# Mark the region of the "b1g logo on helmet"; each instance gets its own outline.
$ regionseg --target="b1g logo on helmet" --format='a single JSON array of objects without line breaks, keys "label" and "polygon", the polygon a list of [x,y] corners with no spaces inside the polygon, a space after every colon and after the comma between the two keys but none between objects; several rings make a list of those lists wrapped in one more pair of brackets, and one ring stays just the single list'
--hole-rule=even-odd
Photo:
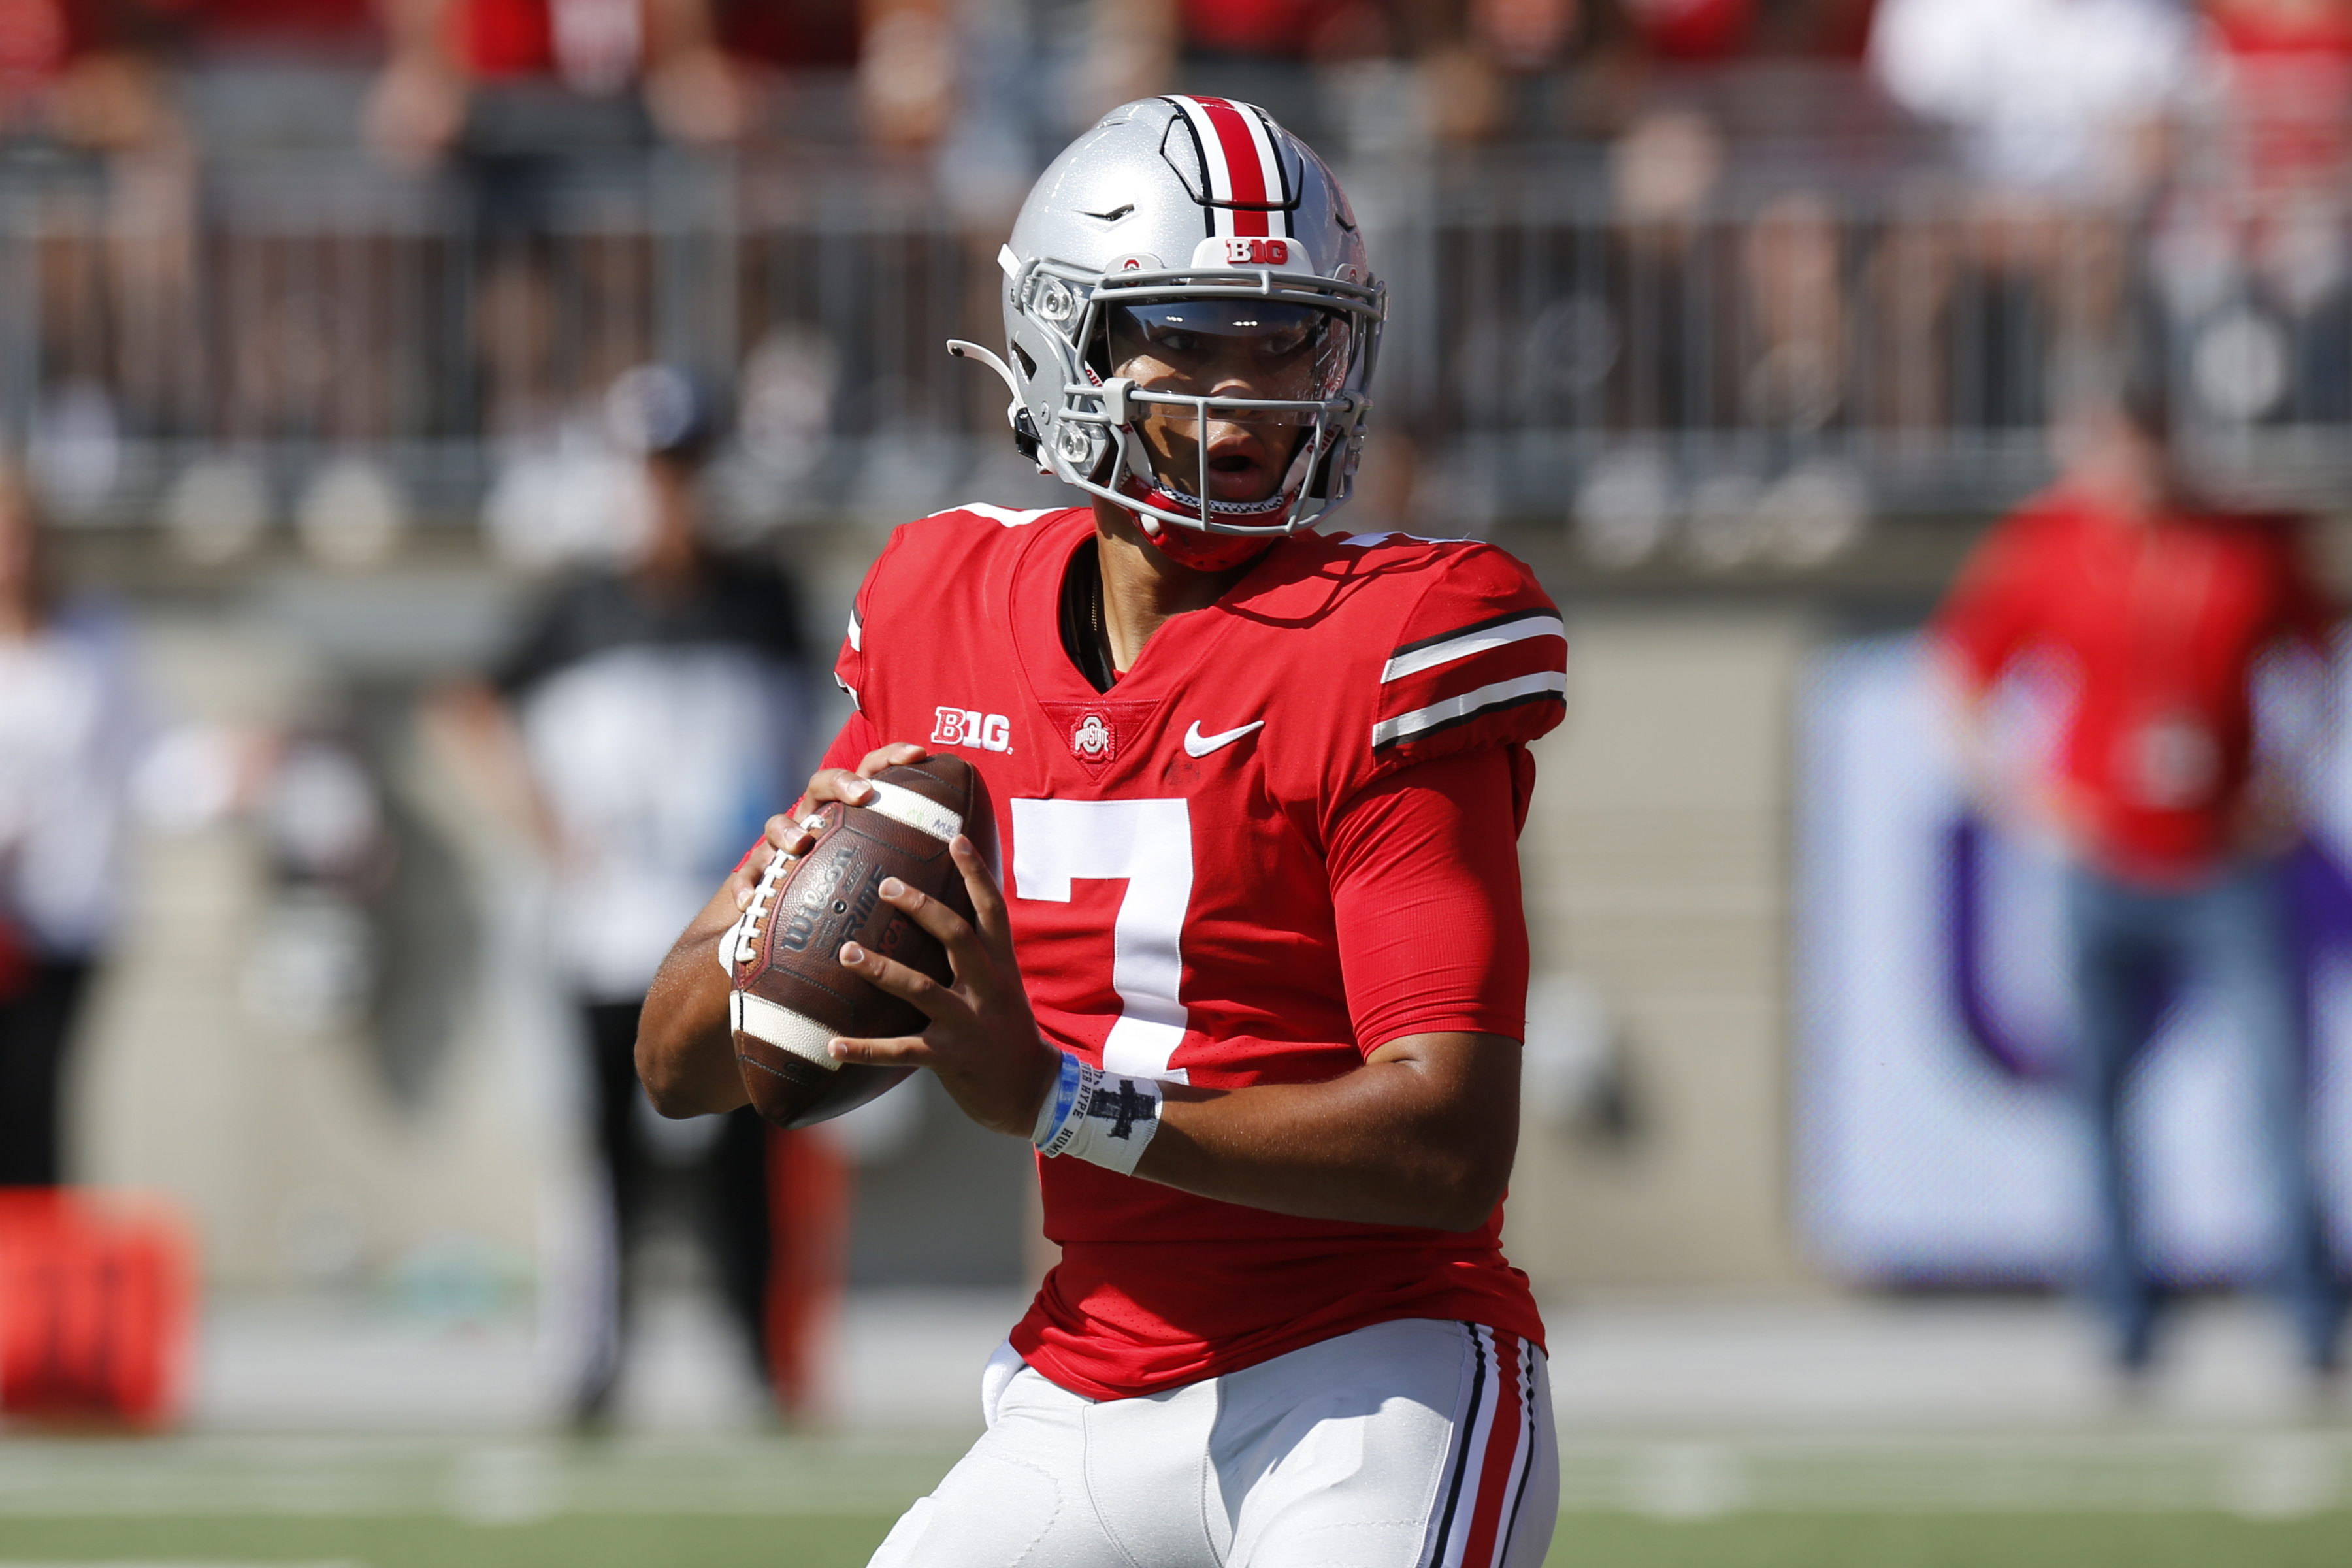
[{"label": "b1g logo on helmet", "polygon": [[1011,752],[1010,717],[945,706],[935,707],[935,727],[929,742],[934,745],[961,745],[998,752]]},{"label": "b1g logo on helmet", "polygon": [[1290,266],[1296,252],[1294,242],[1286,238],[1231,236],[1205,238],[1195,247],[1193,266]]}]

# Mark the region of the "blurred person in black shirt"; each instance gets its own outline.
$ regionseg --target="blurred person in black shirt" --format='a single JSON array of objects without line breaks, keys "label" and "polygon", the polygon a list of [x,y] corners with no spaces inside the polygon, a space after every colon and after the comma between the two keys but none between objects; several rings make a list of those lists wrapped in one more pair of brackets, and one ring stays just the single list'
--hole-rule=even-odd
[{"label": "blurred person in black shirt", "polygon": [[579,572],[547,594],[492,679],[443,693],[433,715],[481,789],[537,840],[555,868],[553,945],[580,1011],[595,1150],[610,1188],[614,1273],[598,1283],[602,1320],[574,1396],[577,1418],[603,1417],[618,1379],[627,1312],[623,1274],[669,1164],[677,1167],[715,1267],[716,1282],[763,1369],[773,1371],[786,1348],[770,1343],[770,1156],[766,1126],[748,1110],[688,1128],[707,1139],[697,1148],[661,1143],[637,1080],[633,1052],[644,989],[709,880],[730,870],[805,774],[806,702],[803,643],[793,587],[771,562],[713,551],[699,532],[695,490],[700,465],[719,432],[716,395],[695,376],[668,366],[643,366],[622,376],[607,402],[618,442],[645,455],[642,530],[614,565]]}]

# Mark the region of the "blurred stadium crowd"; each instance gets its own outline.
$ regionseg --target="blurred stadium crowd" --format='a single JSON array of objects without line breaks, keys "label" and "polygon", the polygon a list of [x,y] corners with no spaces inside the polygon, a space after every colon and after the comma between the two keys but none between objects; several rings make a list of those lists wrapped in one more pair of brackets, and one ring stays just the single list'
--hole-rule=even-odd
[{"label": "blurred stadium crowd", "polygon": [[592,402],[624,367],[652,358],[687,364],[735,393],[741,418],[714,479],[719,521],[737,527],[923,510],[981,475],[1018,486],[989,384],[944,361],[939,340],[992,316],[996,234],[1035,169],[1096,111],[1174,87],[1261,100],[1346,173],[1395,299],[1370,509],[1483,521],[1576,510],[1595,561],[1631,565],[1677,542],[1700,563],[1813,566],[1840,552],[1878,511],[1983,507],[2042,472],[2041,420],[2136,314],[2161,322],[2219,462],[2305,489],[2342,478],[2338,444],[2315,433],[2352,416],[2343,132],[2352,23],[2328,0],[9,0],[0,33],[0,422],[59,518],[160,517],[194,559],[232,558],[283,517],[323,560],[364,566],[412,522],[482,522],[503,553],[530,563],[590,546],[572,504]]},{"label": "blurred stadium crowd", "polygon": [[[947,358],[944,339],[997,336],[998,245],[1035,172],[1101,110],[1161,89],[1255,100],[1324,152],[1348,187],[1391,296],[1372,443],[1351,523],[1502,537],[1580,593],[1835,589],[1890,525],[1948,536],[1896,574],[1915,623],[1973,526],[2051,476],[2050,423],[2137,352],[2168,385],[2180,457],[2221,492],[2326,509],[2352,486],[2352,0],[0,0],[0,999],[6,1028],[62,1042],[110,946],[173,921],[177,968],[115,983],[107,1037],[284,1037],[213,1125],[248,1167],[196,1194],[215,1278],[330,1285],[389,1268],[398,1289],[461,1315],[525,1276],[577,1287],[543,1314],[579,1415],[611,1398],[632,1205],[667,1203],[711,1238],[712,1273],[787,1406],[814,1400],[808,1321],[845,1277],[1013,1283],[1025,1171],[903,1110],[782,1155],[748,1131],[649,1131],[625,1063],[644,974],[829,732],[821,678],[838,605],[886,526],[969,498],[1013,507],[1058,499],[1010,443],[993,381]],[[342,1092],[299,1039],[363,1036],[373,1095],[411,1111],[466,1076],[468,1048],[529,1036],[584,1048],[569,1077],[535,1057],[481,1101],[545,1100],[540,1143],[593,1149],[556,1184],[477,1126],[437,1152],[308,1110]],[[1635,1123],[1591,984],[1563,973],[1541,981],[1529,1105],[1605,1142]],[[82,1084],[144,1109],[95,1113],[113,1176],[167,1172],[189,1067],[133,1082],[121,1050]],[[1779,876],[1795,812],[1776,795],[1754,844],[1661,830],[1643,889]],[[54,1140],[59,1046],[0,1089],[0,1187],[75,1173]],[[789,1237],[724,1194],[845,1192],[858,1160],[878,1170],[893,1225]],[[387,1234],[373,1209],[400,1172],[535,1257]],[[137,819],[186,835],[234,823],[246,849],[158,851],[147,927],[113,880]],[[1688,669],[1794,668],[1796,637],[1727,619],[1685,641]],[[1731,733],[1789,693],[1711,679],[1717,695],[1637,717]],[[1693,937],[1638,983],[1678,996],[1719,952]],[[1738,1215],[1778,1214],[1784,1169],[1764,1160]],[[1530,827],[1530,857],[1572,860],[1561,810]],[[1781,1083],[1759,1067],[1741,1123],[1782,1114]],[[263,1192],[272,1207],[244,1241],[216,1222]],[[1561,1167],[1523,1157],[1533,1224]],[[1779,728],[1741,763],[1781,788]],[[572,967],[538,952],[561,906]],[[1786,1019],[1776,977],[1755,1009],[1775,1038]],[[130,617],[70,590],[129,589]]]}]

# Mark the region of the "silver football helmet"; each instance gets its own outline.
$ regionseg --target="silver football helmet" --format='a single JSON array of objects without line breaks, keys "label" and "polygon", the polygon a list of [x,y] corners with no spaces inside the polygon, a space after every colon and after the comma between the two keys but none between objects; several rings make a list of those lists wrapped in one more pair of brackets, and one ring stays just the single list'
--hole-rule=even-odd
[{"label": "silver football helmet", "polygon": [[[1000,256],[1009,364],[973,343],[950,342],[950,351],[988,362],[1010,384],[1014,437],[1046,472],[1160,524],[1256,539],[1293,534],[1347,499],[1360,456],[1386,290],[1371,275],[1354,216],[1334,177],[1314,152],[1257,107],[1218,99],[1169,95],[1118,107],[1065,151],[1036,182]],[[1212,470],[1211,422],[1273,433],[1274,494],[1222,500]],[[1244,341],[1252,363],[1280,364],[1274,396],[1231,395],[1232,374],[1189,380],[1160,343],[1229,345]],[[1139,425],[1192,433],[1147,441]]]}]

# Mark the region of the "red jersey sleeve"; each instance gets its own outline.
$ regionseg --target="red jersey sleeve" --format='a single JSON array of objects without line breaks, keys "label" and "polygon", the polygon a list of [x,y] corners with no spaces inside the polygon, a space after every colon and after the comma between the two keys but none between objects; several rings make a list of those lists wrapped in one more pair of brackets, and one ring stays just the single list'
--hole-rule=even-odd
[{"label": "red jersey sleeve", "polygon": [[1565,635],[1560,613],[1523,563],[1501,550],[1473,544],[1452,549],[1435,563],[1427,583],[1399,625],[1383,667],[1370,739],[1373,777],[1459,752],[1530,742],[1555,727],[1565,714]]},{"label": "red jersey sleeve", "polygon": [[842,768],[855,770],[867,754],[887,743],[863,711],[852,711],[817,764],[819,769]]},{"label": "red jersey sleeve", "polygon": [[853,601],[844,637],[834,668],[835,683],[847,695],[854,710],[819,761],[819,770],[838,767],[855,769],[867,753],[886,743],[868,717],[866,702],[871,679],[866,654],[866,619],[875,598],[876,583],[892,559],[903,531],[894,534],[865,577]]},{"label": "red jersey sleeve", "polygon": [[1529,961],[1517,852],[1517,799],[1527,754],[1518,747],[1489,746],[1399,770],[1376,783],[1343,807],[1329,840],[1328,861],[1342,972],[1356,1038],[1365,1055],[1404,1035],[1460,1030],[1523,1038]]},{"label": "red jersey sleeve", "polygon": [[[866,574],[854,597],[843,641],[834,668],[834,679],[861,714],[871,711],[877,694],[872,686],[878,665],[868,658],[868,641],[875,632],[869,626],[879,599],[878,584],[908,536],[908,528],[896,530]],[[879,634],[887,639],[891,628],[883,626]]]},{"label": "red jersey sleeve", "polygon": [[2052,500],[2045,497],[2003,521],[1981,542],[1967,562],[1931,624],[1932,639],[1954,657],[1969,679],[1979,686],[1990,683],[2035,635],[2040,620],[2040,585],[2049,575],[2045,558],[2056,520]]}]

